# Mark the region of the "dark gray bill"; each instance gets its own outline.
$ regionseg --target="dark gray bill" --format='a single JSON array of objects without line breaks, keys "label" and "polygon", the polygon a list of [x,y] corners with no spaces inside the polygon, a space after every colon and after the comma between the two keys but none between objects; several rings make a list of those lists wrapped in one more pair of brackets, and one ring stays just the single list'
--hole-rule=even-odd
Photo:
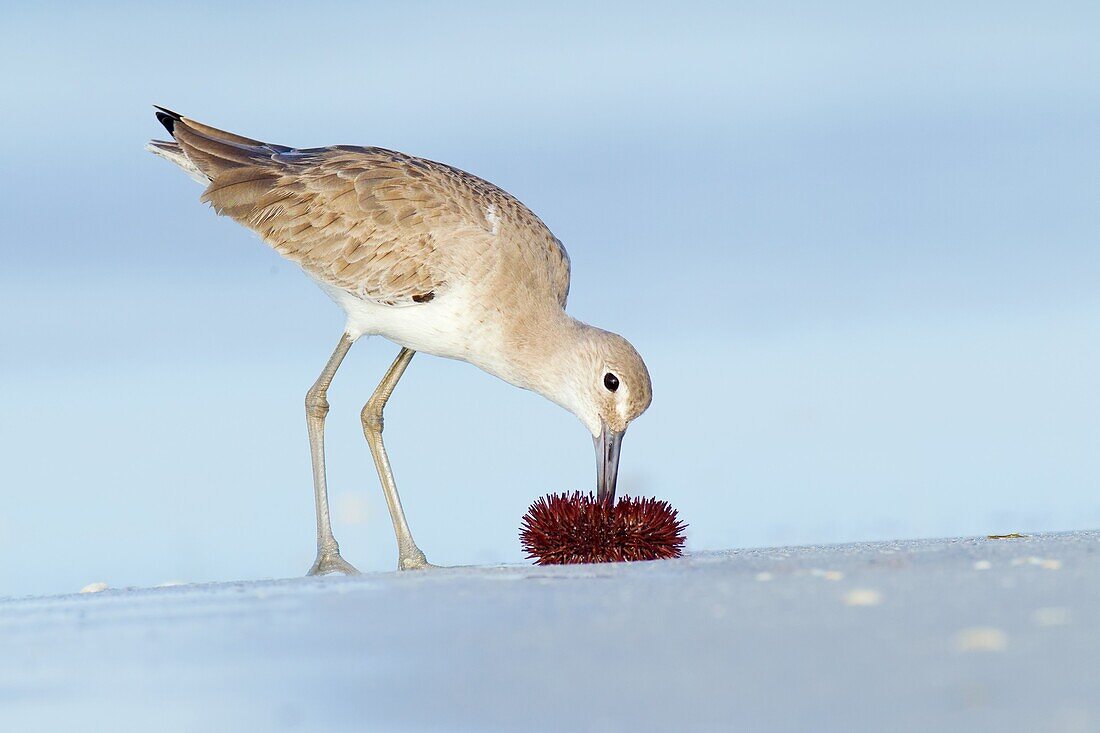
[{"label": "dark gray bill", "polygon": [[606,425],[602,425],[601,434],[594,438],[597,466],[597,500],[614,503],[616,491],[617,476],[621,446],[624,433],[610,431]]}]

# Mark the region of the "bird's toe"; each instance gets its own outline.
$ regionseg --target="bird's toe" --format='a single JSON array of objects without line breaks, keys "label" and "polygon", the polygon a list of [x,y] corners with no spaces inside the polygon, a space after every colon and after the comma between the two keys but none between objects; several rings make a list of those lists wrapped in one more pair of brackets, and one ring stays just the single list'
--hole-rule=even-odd
[{"label": "bird's toe", "polygon": [[308,573],[311,576],[324,575],[338,573],[349,575],[356,575],[360,572],[349,563],[338,553],[320,553]]}]

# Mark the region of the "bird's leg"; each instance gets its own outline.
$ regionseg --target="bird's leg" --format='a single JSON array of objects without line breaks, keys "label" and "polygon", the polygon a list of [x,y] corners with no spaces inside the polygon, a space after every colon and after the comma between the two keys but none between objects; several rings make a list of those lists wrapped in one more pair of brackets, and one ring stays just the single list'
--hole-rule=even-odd
[{"label": "bird's leg", "polygon": [[370,447],[383,488],[393,524],[399,551],[398,570],[422,569],[432,566],[415,543],[406,520],[383,442],[383,410],[395,387],[416,352],[403,347],[399,354],[361,412],[361,416],[364,433]]},{"label": "bird's leg", "polygon": [[317,527],[317,557],[308,574],[319,575],[337,572],[356,575],[357,570],[342,558],[331,528],[327,493],[324,442],[324,430],[325,418],[329,410],[327,391],[336,372],[354,340],[345,333],[313,386],[308,390],[305,400],[306,415],[310,446],[315,496]]}]

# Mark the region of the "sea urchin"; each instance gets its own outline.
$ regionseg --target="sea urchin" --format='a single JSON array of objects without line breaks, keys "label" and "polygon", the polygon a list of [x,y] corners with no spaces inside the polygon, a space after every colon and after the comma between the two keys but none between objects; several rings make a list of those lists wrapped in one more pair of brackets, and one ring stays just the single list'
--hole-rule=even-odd
[{"label": "sea urchin", "polygon": [[677,512],[669,503],[655,499],[623,496],[613,505],[577,491],[570,494],[552,494],[536,500],[523,518],[520,535],[522,547],[529,557],[541,565],[649,560],[679,557],[682,553],[686,524],[678,520]]}]

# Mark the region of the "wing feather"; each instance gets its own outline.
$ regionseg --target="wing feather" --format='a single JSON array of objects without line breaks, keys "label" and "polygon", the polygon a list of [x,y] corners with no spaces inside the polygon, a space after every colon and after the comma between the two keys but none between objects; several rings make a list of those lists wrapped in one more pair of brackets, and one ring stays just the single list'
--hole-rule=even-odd
[{"label": "wing feather", "polygon": [[544,242],[544,261],[528,263],[533,267],[548,267],[556,297],[564,307],[569,281],[568,258],[561,244],[532,212],[504,191],[476,177],[449,166],[383,149],[343,146],[297,150],[234,135],[180,116],[171,132],[185,155],[211,180],[202,197],[217,210],[259,233],[269,245],[322,281],[384,305],[411,305],[427,302],[446,289],[449,278],[473,264],[454,260],[460,250],[467,258],[502,256],[493,243],[497,230],[496,213],[487,212],[488,207],[522,228],[521,236]]}]

